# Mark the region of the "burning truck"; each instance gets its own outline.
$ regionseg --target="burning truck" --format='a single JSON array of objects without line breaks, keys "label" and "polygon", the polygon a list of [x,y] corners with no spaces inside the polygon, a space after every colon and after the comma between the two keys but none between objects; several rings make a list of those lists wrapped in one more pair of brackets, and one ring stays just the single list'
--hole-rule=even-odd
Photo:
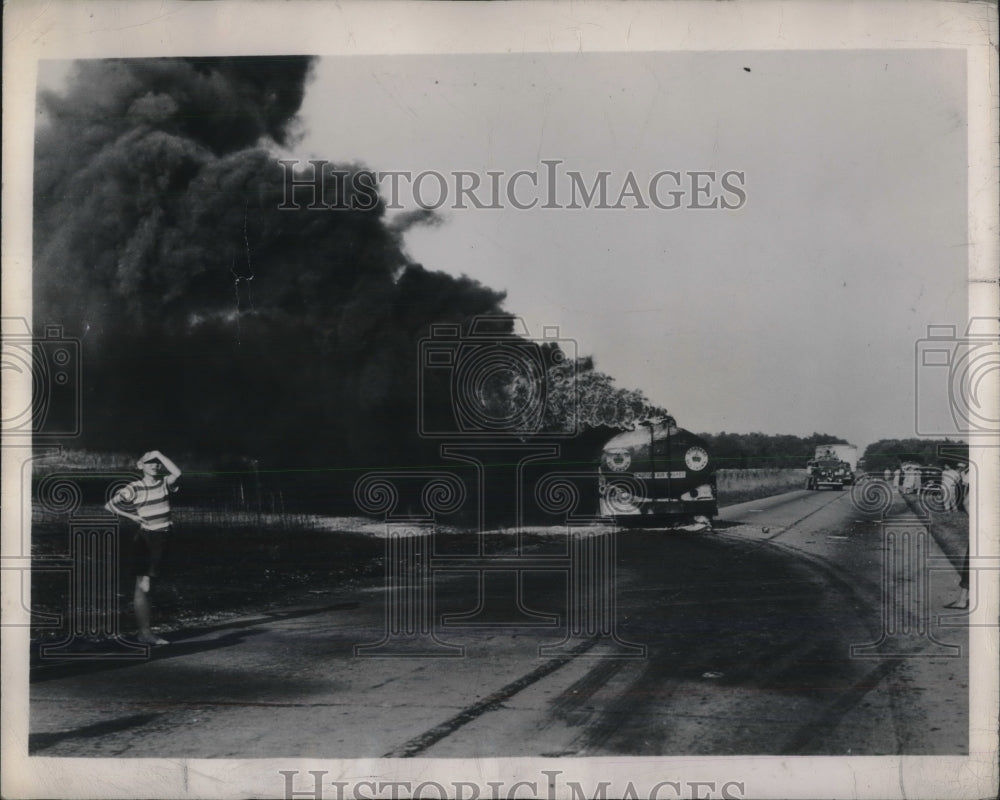
[{"label": "burning truck", "polygon": [[688,524],[710,525],[710,519],[718,514],[717,490],[712,460],[705,440],[678,426],[672,417],[642,422],[635,429],[618,434],[605,443],[598,468],[598,486],[600,514],[621,523],[670,527]]}]

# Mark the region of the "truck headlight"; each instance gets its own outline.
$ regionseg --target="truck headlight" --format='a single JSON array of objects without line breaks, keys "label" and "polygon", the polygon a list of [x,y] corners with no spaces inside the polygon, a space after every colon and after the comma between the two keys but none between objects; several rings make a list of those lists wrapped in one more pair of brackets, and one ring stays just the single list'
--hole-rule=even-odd
[{"label": "truck headlight", "polygon": [[709,460],[707,451],[704,448],[695,446],[688,449],[685,454],[685,463],[688,469],[692,471],[702,471],[707,465]]},{"label": "truck headlight", "polygon": [[616,472],[622,472],[627,470],[631,464],[631,457],[627,450],[609,450],[604,452],[603,457],[604,464],[610,470]]}]

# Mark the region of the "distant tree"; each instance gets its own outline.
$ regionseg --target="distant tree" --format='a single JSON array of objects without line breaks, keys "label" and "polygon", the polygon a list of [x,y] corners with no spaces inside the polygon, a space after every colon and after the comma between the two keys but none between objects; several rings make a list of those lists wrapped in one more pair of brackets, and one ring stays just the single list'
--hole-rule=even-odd
[{"label": "distant tree", "polygon": [[550,432],[575,430],[580,432],[597,428],[626,429],[649,417],[667,415],[667,410],[650,402],[640,390],[617,387],[612,377],[595,369],[593,359],[586,357],[554,363],[547,371],[546,402],[542,430]]},{"label": "distant tree", "polygon": [[704,433],[698,434],[705,439],[712,449],[715,461],[722,468],[744,469],[751,468],[793,468],[804,467],[807,461],[812,458],[818,445],[827,444],[848,444],[845,439],[828,434],[814,433],[806,438],[785,434],[771,435],[758,432],[743,434],[722,432],[717,434]]},{"label": "distant tree", "polygon": [[926,465],[936,465],[943,461],[968,461],[968,443],[950,439],[932,440],[911,438],[909,439],[883,439],[868,445],[863,455],[866,471],[880,472],[886,469],[895,470],[901,463],[910,462]]}]

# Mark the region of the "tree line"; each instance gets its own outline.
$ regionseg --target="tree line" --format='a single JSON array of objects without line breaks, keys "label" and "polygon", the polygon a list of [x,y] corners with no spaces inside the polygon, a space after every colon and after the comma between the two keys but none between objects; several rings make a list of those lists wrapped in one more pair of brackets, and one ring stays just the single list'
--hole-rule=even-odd
[{"label": "tree line", "polygon": [[909,439],[882,439],[867,446],[863,456],[863,469],[869,472],[882,472],[887,469],[894,470],[904,463],[910,462],[928,466],[939,466],[946,462],[968,462],[968,444],[964,442],[945,438],[932,440],[911,438]]},{"label": "tree line", "polygon": [[845,439],[824,433],[814,433],[807,437],[783,434],[771,435],[757,432],[745,434],[722,432],[717,434],[699,433],[709,444],[717,468],[745,469],[750,468],[804,468],[807,461],[814,457],[816,446],[826,444],[848,444]]}]

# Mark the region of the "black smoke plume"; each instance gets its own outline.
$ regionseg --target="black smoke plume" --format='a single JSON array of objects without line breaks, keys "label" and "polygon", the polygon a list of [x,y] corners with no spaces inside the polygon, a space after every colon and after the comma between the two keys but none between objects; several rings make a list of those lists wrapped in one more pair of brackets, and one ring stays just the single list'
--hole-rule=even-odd
[{"label": "black smoke plume", "polygon": [[[39,100],[47,121],[39,126],[36,145],[34,287],[36,324],[57,323],[84,342],[84,434],[76,446],[141,452],[152,446],[206,454],[262,457],[267,464],[344,470],[422,460],[416,415],[417,342],[431,322],[464,321],[479,313],[498,313],[504,295],[470,280],[427,270],[407,259],[401,239],[408,225],[430,222],[423,213],[388,223],[381,205],[371,211],[280,211],[285,178],[272,146],[292,142],[311,65],[308,58],[159,59],[78,62],[65,95],[43,94]],[[327,169],[358,170],[348,163]],[[330,193],[344,184],[329,181]]]},{"label": "black smoke plume", "polygon": [[[428,270],[406,257],[402,238],[413,225],[440,224],[433,212],[419,210],[387,219],[381,200],[370,210],[346,210],[360,165],[328,163],[325,202],[336,210],[283,210],[285,178],[276,147],[294,142],[312,60],[304,57],[258,57],[77,61],[65,94],[42,93],[35,151],[34,222],[34,316],[37,326],[58,324],[83,343],[83,435],[65,444],[95,450],[140,453],[150,449],[208,457],[212,463],[253,464],[254,474],[294,475],[294,485],[313,484],[332,497],[348,498],[357,474],[373,467],[400,468],[439,463],[438,440],[421,437],[418,413],[419,342],[436,322],[468,325],[479,314],[498,315],[501,333],[514,329],[502,307],[504,295],[471,279]],[[576,370],[584,379],[556,378],[552,409],[577,409],[575,394],[580,387],[580,417],[590,426],[619,423],[649,410],[640,392],[625,392],[583,359]],[[448,379],[425,383],[425,407],[446,410],[452,402]],[[567,419],[545,418],[549,431],[563,430]],[[588,441],[578,447],[584,461],[595,444]]]}]

